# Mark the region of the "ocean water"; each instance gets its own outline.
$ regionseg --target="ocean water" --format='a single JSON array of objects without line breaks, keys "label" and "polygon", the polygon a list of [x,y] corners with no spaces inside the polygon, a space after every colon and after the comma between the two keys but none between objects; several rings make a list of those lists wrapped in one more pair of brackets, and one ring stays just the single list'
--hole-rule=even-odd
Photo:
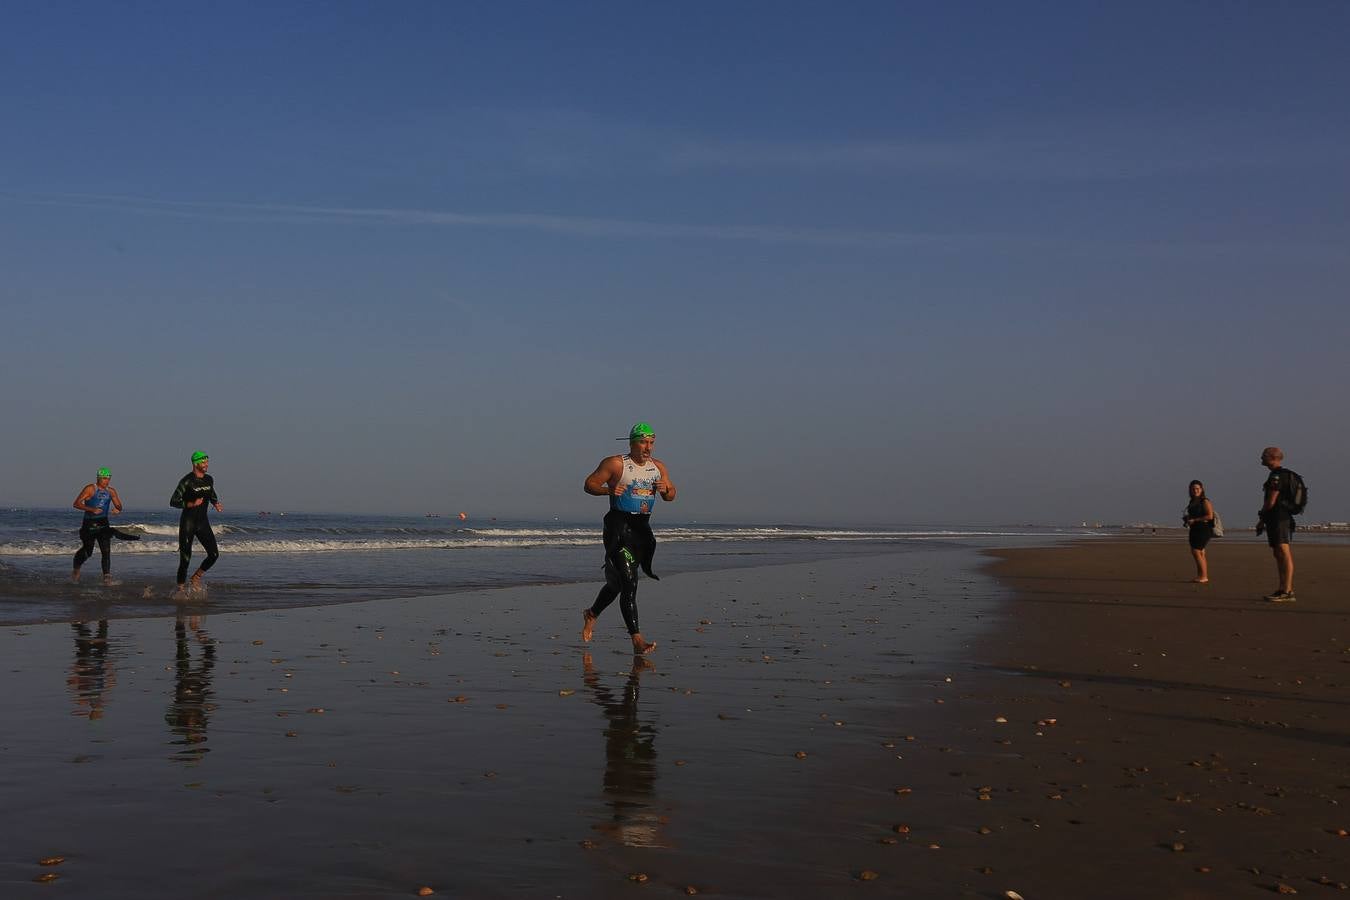
[{"label": "ocean water", "polygon": [[[600,522],[573,523],[335,514],[226,514],[211,516],[222,557],[209,575],[206,598],[194,598],[218,612],[316,605],[395,597],[422,596],[527,584],[578,583],[578,604],[588,603],[601,578]],[[128,512],[112,520],[117,528],[140,539],[112,541],[112,585],[103,585],[98,551],[83,567],[79,585],[68,581],[81,517],[75,511],[52,509],[0,509],[0,624],[175,614],[179,606],[171,600],[177,563],[177,511]],[[659,575],[893,552],[915,552],[934,545],[980,547],[1038,543],[1095,532],[1071,528],[937,528],[914,526],[851,528],[785,524],[776,526],[690,523],[654,520],[659,545],[654,568]],[[195,548],[193,568],[204,555]]]}]

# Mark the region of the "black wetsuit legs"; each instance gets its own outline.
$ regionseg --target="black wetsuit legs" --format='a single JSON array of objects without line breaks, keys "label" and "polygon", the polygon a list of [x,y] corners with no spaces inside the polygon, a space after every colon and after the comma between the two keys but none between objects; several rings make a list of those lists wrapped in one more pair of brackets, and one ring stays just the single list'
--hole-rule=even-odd
[{"label": "black wetsuit legs", "polygon": [[199,567],[202,572],[208,571],[215,563],[219,555],[216,539],[207,519],[183,516],[180,520],[179,537],[179,550],[180,558],[177,573],[177,582],[180,586],[185,583],[191,558],[194,538],[199,541],[206,553],[206,557]]},{"label": "black wetsuit legs", "polygon": [[650,576],[650,560],[654,550],[655,541],[645,516],[638,516],[612,511],[604,518],[604,536],[606,585],[601,588],[591,609],[592,616],[597,616],[617,598],[620,602],[620,609],[630,635],[640,633],[636,599],[638,584],[638,570],[645,564]]},{"label": "black wetsuit legs", "polygon": [[617,597],[620,601],[620,610],[630,635],[640,633],[636,601],[637,587],[636,563],[620,558],[621,565],[617,567],[612,559],[607,559],[605,567],[606,583],[600,590],[590,610],[593,616],[598,617],[613,601]]},{"label": "black wetsuit legs", "polygon": [[87,560],[91,558],[96,542],[101,554],[102,570],[104,575],[110,574],[110,550],[112,533],[107,518],[98,518],[85,521],[81,526],[79,534],[83,546],[75,554],[73,567],[77,572]]}]

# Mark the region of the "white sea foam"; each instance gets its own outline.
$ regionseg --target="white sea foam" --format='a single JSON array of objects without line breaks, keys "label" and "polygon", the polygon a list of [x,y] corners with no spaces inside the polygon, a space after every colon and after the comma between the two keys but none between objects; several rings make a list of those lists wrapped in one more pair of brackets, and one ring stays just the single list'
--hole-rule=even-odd
[{"label": "white sea foam", "polygon": [[[152,523],[128,523],[112,520],[112,527],[117,530],[142,536],[157,536],[177,538],[178,524]],[[212,523],[212,529],[217,535],[233,533],[238,530],[236,526]]]},{"label": "white sea foam", "polygon": [[[298,533],[262,527],[214,525],[221,549],[233,553],[306,553],[441,550],[557,548],[595,546],[601,537],[599,528],[497,528],[391,534],[394,529],[304,529]],[[669,543],[728,542],[758,543],[771,541],[878,542],[882,543],[982,537],[1029,536],[1027,531],[924,529],[882,531],[777,527],[711,527],[677,526],[657,529],[658,540]],[[115,542],[115,553],[155,553],[176,552],[177,525],[151,524],[117,524],[117,529],[143,537],[139,542]],[[72,554],[79,543],[72,534],[69,539],[13,539],[0,543],[0,556],[55,556]]]},{"label": "white sea foam", "polygon": [[[587,546],[595,545],[599,535],[592,535],[585,538],[540,540],[510,540],[490,539],[466,541],[450,541],[434,539],[412,540],[249,540],[218,540],[221,552],[242,553],[294,553],[423,550],[453,550]],[[78,541],[56,543],[35,541],[0,545],[0,556],[38,556],[71,555],[78,546]],[[171,553],[177,551],[177,541],[144,541],[116,543],[113,553]]]}]

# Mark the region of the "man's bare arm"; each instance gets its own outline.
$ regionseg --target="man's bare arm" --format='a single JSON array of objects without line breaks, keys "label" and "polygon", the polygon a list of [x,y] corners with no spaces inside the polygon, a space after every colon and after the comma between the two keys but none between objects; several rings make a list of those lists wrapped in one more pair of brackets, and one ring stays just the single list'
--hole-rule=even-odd
[{"label": "man's bare arm", "polygon": [[658,469],[661,477],[655,482],[654,487],[658,494],[666,501],[674,501],[677,492],[675,487],[670,480],[667,468],[660,460],[652,459]]},{"label": "man's bare arm", "polygon": [[617,456],[610,456],[602,460],[593,473],[586,478],[582,489],[588,494],[598,496],[609,496],[622,475],[622,467],[621,458]]}]

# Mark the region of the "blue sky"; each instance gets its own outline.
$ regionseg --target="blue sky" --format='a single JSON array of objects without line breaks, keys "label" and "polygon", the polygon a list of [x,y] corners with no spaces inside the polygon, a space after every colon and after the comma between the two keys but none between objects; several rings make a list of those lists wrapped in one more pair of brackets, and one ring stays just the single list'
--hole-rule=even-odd
[{"label": "blue sky", "polygon": [[651,420],[681,496],[669,518],[728,521],[983,523],[1172,520],[1196,476],[1237,523],[1259,504],[1259,448],[1279,442],[1313,489],[1312,520],[1350,518],[1342,387],[1350,380],[1350,175],[1346,4],[681,4],[407,4],[31,4],[9,9],[0,42],[0,297],[4,310],[0,504],[64,506],[100,465],[109,465],[130,506],[161,507],[194,448],[206,448],[230,508],[402,512],[460,510],[520,519],[599,515],[579,483],[635,419]]}]

